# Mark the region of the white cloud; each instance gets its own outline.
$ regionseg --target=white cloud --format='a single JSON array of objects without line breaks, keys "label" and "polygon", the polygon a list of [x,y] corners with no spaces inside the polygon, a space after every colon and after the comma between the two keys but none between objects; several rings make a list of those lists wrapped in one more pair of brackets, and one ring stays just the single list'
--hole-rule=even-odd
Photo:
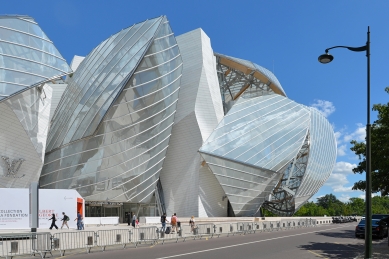
[{"label": "white cloud", "polygon": [[345,134],[345,137],[344,135],[343,139],[345,142],[350,142],[351,140],[364,141],[365,141],[366,133],[366,127],[360,123],[358,123],[357,126],[357,128],[353,133],[349,134]]},{"label": "white cloud", "polygon": [[[359,198],[366,200],[365,199],[365,193],[361,194],[360,193]],[[374,193],[372,193],[372,197],[378,196],[378,194]]]},{"label": "white cloud", "polygon": [[351,199],[350,195],[346,194],[341,194],[341,196],[337,198],[341,201],[344,202],[349,202],[350,197]]},{"label": "white cloud", "polygon": [[353,192],[352,188],[352,184],[351,186],[345,186],[350,183],[349,182],[347,178],[347,175],[353,174],[352,169],[357,165],[342,161],[338,162],[337,162],[334,168],[332,173],[329,178],[324,185],[329,186],[332,188],[333,192]]},{"label": "white cloud", "polygon": [[352,169],[358,166],[356,164],[352,164],[348,162],[341,161],[336,163],[333,170],[333,174],[353,174]]},{"label": "white cloud", "polygon": [[317,109],[319,111],[326,117],[327,117],[335,111],[335,107],[332,102],[323,100],[315,100],[315,103],[311,105],[312,107]]},{"label": "white cloud", "polygon": [[345,144],[343,145],[338,146],[337,153],[338,156],[344,156],[346,155],[346,151],[347,147]]}]

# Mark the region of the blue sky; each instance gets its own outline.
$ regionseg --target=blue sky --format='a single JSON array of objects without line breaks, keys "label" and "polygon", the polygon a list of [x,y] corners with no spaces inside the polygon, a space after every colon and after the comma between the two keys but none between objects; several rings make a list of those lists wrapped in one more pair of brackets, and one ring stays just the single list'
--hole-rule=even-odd
[{"label": "blue sky", "polygon": [[[214,51],[235,57],[250,60],[273,71],[281,83],[289,98],[303,104],[316,107],[324,112],[334,128],[338,141],[338,159],[333,173],[327,182],[313,198],[332,193],[345,202],[350,197],[363,197],[363,193],[351,190],[352,184],[366,176],[354,175],[351,170],[358,162],[358,158],[350,151],[350,139],[363,140],[365,136],[366,114],[366,58],[364,52],[357,53],[342,49],[333,50],[334,60],[331,64],[322,65],[316,59],[325,49],[336,45],[363,46],[366,42],[367,25],[371,28],[371,103],[387,103],[389,98],[383,89],[388,86],[389,38],[389,1],[268,1],[184,1],[121,1],[117,0],[103,1],[86,0],[82,1],[61,0],[55,1],[23,1],[13,0],[2,2],[1,13],[6,14],[24,14],[33,17],[39,24],[69,63],[74,55],[85,56],[103,40],[124,28],[147,19],[166,14],[174,32],[179,35],[197,28],[202,28],[210,38]],[[376,113],[372,112],[372,123],[376,117]]]}]

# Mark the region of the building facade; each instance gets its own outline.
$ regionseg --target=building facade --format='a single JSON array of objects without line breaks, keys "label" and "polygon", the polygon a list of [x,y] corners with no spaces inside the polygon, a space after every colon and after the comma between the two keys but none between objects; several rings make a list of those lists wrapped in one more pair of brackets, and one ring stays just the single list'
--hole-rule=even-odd
[{"label": "building facade", "polygon": [[[26,63],[25,56],[16,61],[24,66],[16,69],[7,60],[11,54],[1,54],[4,69],[0,89],[0,109],[13,116],[25,133],[26,143],[29,138],[31,147],[21,159],[35,152],[40,159],[32,177],[25,179],[25,184],[39,177],[41,189],[76,189],[86,201],[86,216],[120,216],[122,221],[130,211],[140,216],[176,213],[181,216],[211,217],[216,216],[251,216],[260,214],[260,208],[264,207],[280,215],[293,215],[325,183],[332,171],[336,157],[336,144],[333,130],[326,118],[316,110],[288,99],[285,90],[272,72],[252,62],[214,52],[210,39],[201,28],[175,37],[166,16],[161,16],[125,28],[102,42],[85,57],[75,56],[69,67],[41,30],[31,29],[22,33],[42,42],[42,59]],[[7,37],[0,42],[3,49],[16,37],[12,35],[22,30],[19,22],[35,24],[31,18],[14,17],[0,27],[10,27]],[[16,73],[24,73],[29,78],[36,74],[43,76],[42,80],[21,81]],[[39,122],[32,132],[25,120],[28,116]],[[5,155],[14,156],[5,143],[0,145]],[[32,71],[38,62],[45,67],[43,72]],[[63,78],[62,83],[50,82],[56,78]],[[29,46],[29,51],[34,52],[37,46]],[[4,182],[5,187],[19,186]],[[32,111],[22,107],[36,107]],[[15,50],[22,44],[17,42]]]},{"label": "building facade", "polygon": [[71,73],[71,69],[50,40],[33,19],[27,16],[0,16],[0,139],[0,188],[27,188],[31,182],[38,182],[45,157],[46,139],[49,127],[49,122],[52,94],[56,86],[56,79]]}]

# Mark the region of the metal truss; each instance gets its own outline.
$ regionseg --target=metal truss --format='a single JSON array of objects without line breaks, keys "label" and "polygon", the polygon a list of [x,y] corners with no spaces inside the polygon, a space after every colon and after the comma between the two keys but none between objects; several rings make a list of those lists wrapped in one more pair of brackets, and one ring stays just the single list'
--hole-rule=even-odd
[{"label": "metal truss", "polygon": [[271,198],[271,200],[264,203],[263,207],[274,213],[275,213],[281,216],[292,216],[295,212],[295,196],[299,187],[300,187],[303,177],[306,171],[309,156],[310,138],[309,133],[305,140],[303,145],[295,158],[289,165],[285,170],[280,180],[277,185],[274,189]]},{"label": "metal truss", "polygon": [[220,89],[223,103],[224,114],[226,114],[233,105],[236,100],[241,97],[246,98],[251,98],[271,94],[275,92],[269,87],[271,83],[270,81],[266,82],[261,82],[258,78],[254,77],[255,70],[253,70],[248,74],[220,63],[220,57],[216,56],[217,62],[217,68],[219,84]]}]

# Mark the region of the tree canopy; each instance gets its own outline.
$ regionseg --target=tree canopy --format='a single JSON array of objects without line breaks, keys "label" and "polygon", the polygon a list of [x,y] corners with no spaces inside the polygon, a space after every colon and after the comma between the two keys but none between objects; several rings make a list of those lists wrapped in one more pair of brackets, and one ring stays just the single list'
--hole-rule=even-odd
[{"label": "tree canopy", "polygon": [[[317,199],[317,202],[308,202],[301,207],[295,214],[294,216],[325,216],[323,215],[332,216],[338,216],[342,215],[346,216],[351,215],[365,215],[365,203],[364,199],[354,197],[349,199],[347,202],[343,202],[337,199],[335,195],[331,194],[328,194],[324,196]],[[372,197],[372,214],[389,214],[389,197],[385,196],[384,197],[378,196]]]},{"label": "tree canopy", "polygon": [[[389,194],[389,117],[389,102],[386,104],[376,104],[373,106],[373,110],[378,112],[377,120],[372,124],[371,131],[371,163],[372,185],[372,193],[380,192],[383,197]],[[350,143],[352,144],[351,150],[359,157],[360,161],[356,168],[355,167],[352,172],[362,174],[366,170],[366,146],[365,142],[359,142],[353,139]],[[354,190],[366,190],[366,182],[362,180],[355,183],[353,187]],[[389,86],[384,90],[389,94]]]}]

